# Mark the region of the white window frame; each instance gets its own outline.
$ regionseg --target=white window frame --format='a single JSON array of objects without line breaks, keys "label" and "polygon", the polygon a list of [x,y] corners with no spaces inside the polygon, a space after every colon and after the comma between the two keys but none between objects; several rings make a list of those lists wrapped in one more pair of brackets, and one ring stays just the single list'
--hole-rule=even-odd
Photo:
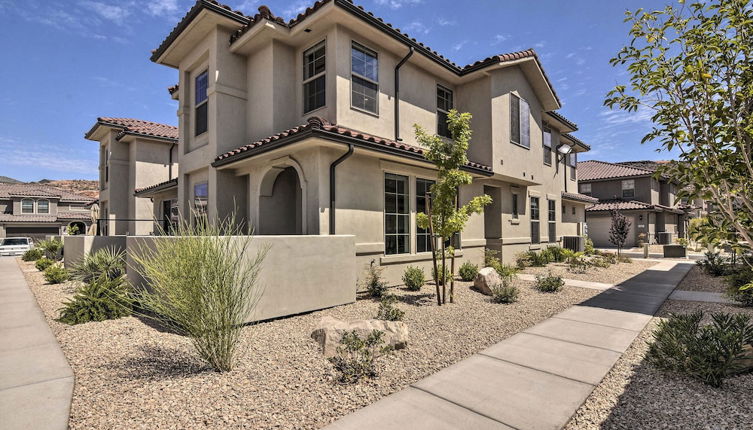
[{"label": "white window frame", "polygon": [[[379,116],[379,97],[380,93],[379,76],[379,56],[377,51],[365,45],[354,40],[351,40],[350,61],[350,69],[351,73],[350,82],[350,105],[352,109],[372,115]],[[375,111],[373,112],[367,109],[353,105],[353,97],[354,93],[353,78],[354,76],[365,81],[376,85],[375,106]],[[357,49],[369,54],[373,54],[377,64],[377,79],[375,80],[360,74],[353,71],[353,49]]]},{"label": "white window frame", "polygon": [[[27,198],[23,198],[20,202],[21,206],[21,214],[34,214],[35,212],[35,203],[34,199]],[[31,202],[31,211],[29,212],[24,211],[24,202]]]},{"label": "white window frame", "polygon": [[[36,201],[36,213],[41,214],[49,214],[50,212],[50,201],[47,199],[41,199]],[[47,209],[45,212],[41,212],[39,206],[40,202],[46,202],[47,204]]]},{"label": "white window frame", "polygon": [[[303,60],[302,69],[303,73],[302,78],[302,109],[304,115],[326,107],[327,103],[326,75],[327,63],[327,47],[326,38],[306,49],[302,53],[302,62]],[[306,102],[307,98],[306,93],[306,85],[324,75],[324,104],[306,111]],[[307,67],[306,58],[308,52],[317,50],[323,46],[324,48],[324,69],[320,72],[306,78],[306,71]]]}]

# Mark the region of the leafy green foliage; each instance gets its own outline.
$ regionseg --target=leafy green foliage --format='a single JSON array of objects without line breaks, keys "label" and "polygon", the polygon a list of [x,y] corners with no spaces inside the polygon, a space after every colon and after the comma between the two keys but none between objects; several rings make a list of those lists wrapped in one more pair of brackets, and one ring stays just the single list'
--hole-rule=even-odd
[{"label": "leafy green foliage", "polygon": [[534,287],[538,290],[542,292],[552,293],[561,290],[564,285],[563,277],[552,275],[550,271],[547,275],[537,275]]},{"label": "leafy green foliage", "polygon": [[721,256],[719,252],[705,252],[706,259],[697,261],[696,263],[705,273],[716,277],[725,275],[728,271],[728,264],[725,258]]},{"label": "leafy green foliage", "polygon": [[577,252],[569,255],[566,261],[569,270],[574,273],[585,273],[589,266],[589,262],[585,256],[583,252]]},{"label": "leafy green foliage", "polygon": [[125,252],[117,250],[113,248],[105,248],[88,254],[79,262],[72,267],[71,272],[72,279],[87,283],[94,281],[102,276],[106,276],[109,279],[115,279],[125,274]]},{"label": "leafy green foliage", "polygon": [[379,266],[372,262],[367,269],[364,279],[365,290],[366,289],[372,298],[381,298],[386,292],[388,287],[386,282],[382,280],[381,276],[383,269]]},{"label": "leafy green foliage", "polygon": [[405,312],[394,305],[398,302],[397,296],[391,294],[385,294],[381,299],[378,311],[376,318],[381,320],[392,321],[400,321],[403,319]]},{"label": "leafy green foliage", "polygon": [[631,224],[624,215],[617,211],[611,211],[611,223],[609,233],[609,241],[617,247],[617,255],[620,256],[621,250],[625,244],[630,230]]},{"label": "leafy green foliage", "polygon": [[432,267],[432,277],[439,285],[443,285],[443,279],[448,281],[452,280],[453,276],[450,272],[449,268],[444,267],[442,264],[438,264],[436,272]]},{"label": "leafy green foliage", "polygon": [[43,270],[44,275],[44,279],[50,284],[59,284],[64,282],[70,279],[70,274],[61,264],[57,263],[50,266]]},{"label": "leafy green foliage", "polygon": [[584,253],[587,255],[591,255],[595,253],[595,250],[593,242],[591,238],[587,237],[586,236],[584,248]]},{"label": "leafy green foliage", "polygon": [[336,356],[329,358],[335,369],[339,374],[337,379],[340,383],[347,384],[353,384],[358,382],[364,378],[373,378],[378,376],[378,372],[376,366],[376,360],[383,355],[391,351],[390,346],[384,346],[384,332],[377,330],[373,330],[365,339],[361,338],[356,331],[348,332],[344,333],[341,339]]},{"label": "leafy green foliage", "polygon": [[94,321],[101,321],[120,318],[131,314],[133,303],[129,286],[122,277],[110,278],[104,276],[95,279],[81,287],[72,298],[63,303],[63,307],[59,310],[60,314],[58,321],[71,325],[79,324]]},{"label": "leafy green foliage", "polygon": [[473,281],[477,275],[479,270],[479,266],[468,261],[466,261],[461,265],[459,269],[459,273],[461,280],[466,282]]},{"label": "leafy green foliage", "polygon": [[753,269],[746,265],[733,269],[727,277],[728,288],[727,289],[727,295],[729,298],[738,302],[742,305],[748,307],[753,306]]},{"label": "leafy green foliage", "polygon": [[672,314],[668,319],[661,321],[653,334],[653,339],[647,355],[647,361],[660,369],[685,373],[715,387],[721,387],[725,378],[741,369],[739,364],[744,352],[744,346],[753,342],[753,326],[750,322],[750,317],[742,314],[733,315],[724,313],[711,314],[712,324],[701,325],[704,313],[700,312],[681,315]]},{"label": "leafy green foliage", "polygon": [[47,239],[37,243],[36,247],[40,249],[44,254],[46,258],[58,261],[61,257],[61,252],[63,248],[63,242],[57,239]]},{"label": "leafy green foliage", "polygon": [[40,271],[43,271],[54,264],[55,264],[55,261],[50,259],[46,257],[42,257],[42,258],[37,259],[35,264],[35,268]]},{"label": "leafy green foliage", "polygon": [[154,238],[152,242],[136,247],[133,255],[135,263],[134,268],[146,280],[146,284],[136,286],[135,296],[146,316],[190,338],[200,357],[220,372],[232,369],[241,339],[241,333],[261,294],[262,288],[257,281],[268,247],[262,246],[256,251],[251,250],[252,236],[245,233],[232,215],[223,221],[208,222],[199,218],[202,214],[193,214],[194,222],[182,219],[174,229],[175,237]]},{"label": "leafy green foliage", "polygon": [[541,253],[545,259],[549,262],[564,262],[567,256],[566,249],[558,246],[550,246],[541,251]]},{"label": "leafy green foliage", "polygon": [[34,261],[38,260],[44,256],[43,251],[39,248],[35,247],[26,251],[22,256],[22,260],[27,262]]},{"label": "leafy green foliage", "polygon": [[423,271],[421,268],[413,266],[407,266],[402,277],[402,280],[406,287],[411,291],[419,291],[425,283],[425,276]]},{"label": "leafy green foliage", "polygon": [[538,252],[533,250],[529,250],[518,254],[516,257],[516,264],[519,268],[530,267],[528,266],[538,267],[542,267],[549,263],[548,257],[546,254]]},{"label": "leafy green foliage", "polygon": [[510,285],[507,280],[503,280],[503,282],[497,285],[492,286],[491,289],[492,294],[491,298],[492,302],[496,303],[507,304],[517,302],[519,294],[519,290],[516,286]]}]

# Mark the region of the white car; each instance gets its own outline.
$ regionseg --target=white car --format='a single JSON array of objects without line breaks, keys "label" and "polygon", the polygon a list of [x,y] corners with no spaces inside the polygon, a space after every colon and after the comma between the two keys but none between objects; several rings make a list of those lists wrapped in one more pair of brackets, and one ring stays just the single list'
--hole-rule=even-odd
[{"label": "white car", "polygon": [[32,248],[33,242],[31,238],[27,237],[9,237],[0,239],[0,256],[4,256],[21,255]]}]

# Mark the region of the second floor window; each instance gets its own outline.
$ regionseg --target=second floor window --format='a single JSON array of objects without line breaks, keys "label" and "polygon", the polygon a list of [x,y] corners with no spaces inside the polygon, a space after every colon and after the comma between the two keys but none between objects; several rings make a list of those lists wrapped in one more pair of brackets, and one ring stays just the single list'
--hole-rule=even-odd
[{"label": "second floor window", "polygon": [[576,179],[577,156],[577,154],[576,153],[572,153],[568,155],[568,162],[570,169],[570,180],[575,181]]},{"label": "second floor window", "polygon": [[25,199],[21,200],[21,213],[26,214],[30,214],[34,213],[34,201],[30,199]]},{"label": "second floor window", "polygon": [[351,56],[351,69],[352,86],[351,105],[358,109],[364,110],[371,113],[378,114],[378,94],[379,90],[378,77],[378,61],[376,53],[354,42],[352,45]]},{"label": "second floor window", "polygon": [[37,213],[42,214],[49,214],[49,201],[47,200],[40,200],[38,201],[37,202]]},{"label": "second floor window", "polygon": [[633,198],[635,195],[635,187],[634,180],[630,179],[632,180],[623,180],[621,184],[622,192],[622,197],[625,198]]},{"label": "second floor window", "polygon": [[540,243],[540,214],[539,197],[530,197],[531,236],[531,241],[534,245]]},{"label": "second floor window", "polygon": [[543,131],[542,141],[543,143],[543,158],[544,164],[548,165],[552,165],[552,142],[551,138],[552,136],[550,130],[545,128]]},{"label": "second floor window", "polygon": [[305,51],[303,55],[303,89],[304,113],[308,113],[325,105],[325,72],[326,68],[325,63],[325,42],[323,41],[315,46]]},{"label": "second floor window", "polygon": [[530,115],[529,107],[527,102],[514,94],[510,94],[510,99],[511,103],[510,108],[510,138],[511,142],[530,149],[530,125],[529,121]]},{"label": "second floor window", "polygon": [[591,185],[590,183],[582,183],[584,184],[580,184],[580,193],[584,194],[585,195],[591,195],[592,192]]},{"label": "second floor window", "polygon": [[437,135],[448,138],[452,138],[448,123],[448,113],[453,107],[453,92],[450,90],[440,85],[437,85]]},{"label": "second floor window", "polygon": [[199,136],[208,130],[208,96],[207,92],[208,88],[208,72],[204,71],[195,77],[195,136]]}]

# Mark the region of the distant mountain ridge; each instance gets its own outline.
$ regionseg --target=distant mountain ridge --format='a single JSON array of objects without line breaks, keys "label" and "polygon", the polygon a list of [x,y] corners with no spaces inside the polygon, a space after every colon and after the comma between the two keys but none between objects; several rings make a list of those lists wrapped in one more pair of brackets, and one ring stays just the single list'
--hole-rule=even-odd
[{"label": "distant mountain ridge", "polygon": [[[35,182],[27,182],[30,184],[38,184],[51,186],[69,192],[94,198],[99,198],[99,182],[92,180],[82,180],[78,179],[66,180],[55,180],[43,179]],[[0,183],[16,184],[25,182],[5,176],[0,176]]]},{"label": "distant mountain ridge", "polygon": [[12,178],[5,176],[0,176],[0,183],[10,183],[8,184],[22,183],[22,182]]}]

